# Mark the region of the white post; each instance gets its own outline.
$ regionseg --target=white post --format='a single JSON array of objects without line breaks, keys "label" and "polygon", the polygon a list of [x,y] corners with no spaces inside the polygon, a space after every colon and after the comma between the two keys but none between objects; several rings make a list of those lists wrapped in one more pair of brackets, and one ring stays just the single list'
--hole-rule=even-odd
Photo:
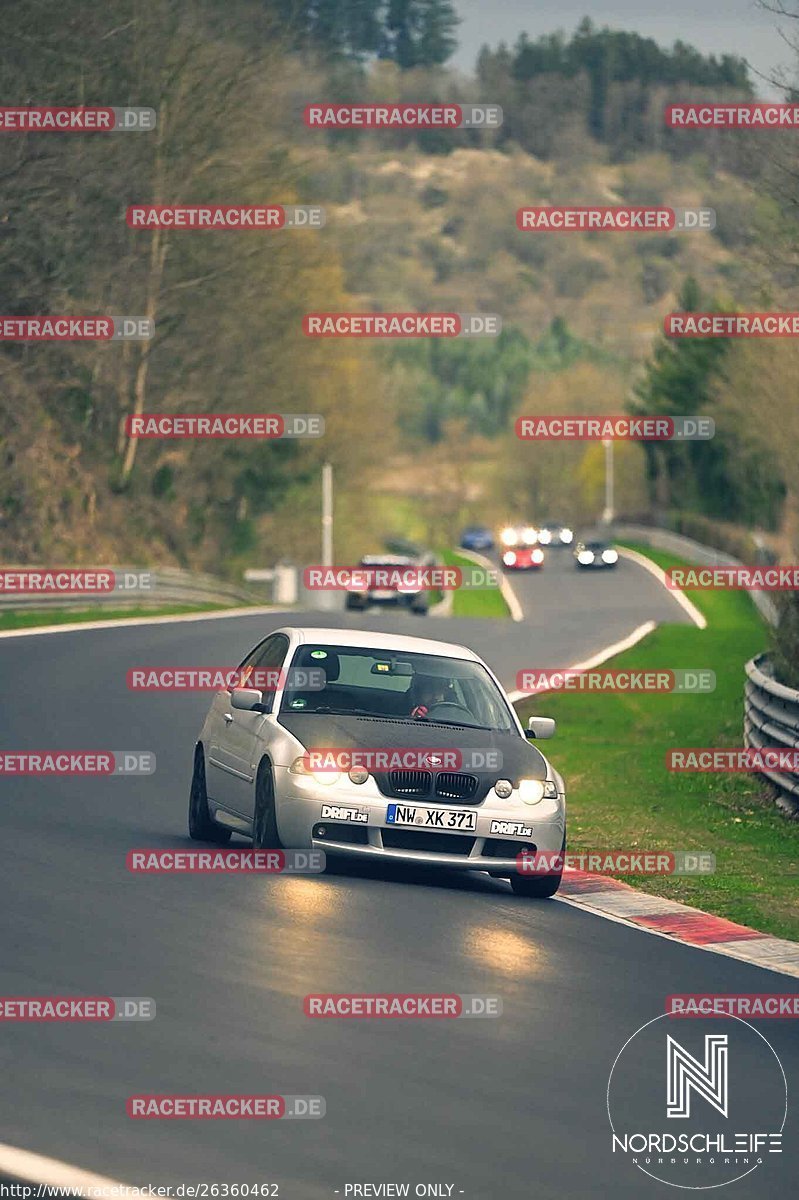
[{"label": "white post", "polygon": [[[323,567],[331,567],[333,563],[333,484],[332,467],[331,463],[324,463],[322,469],[321,553]],[[322,590],[314,595],[314,606],[326,611],[337,607],[339,600],[335,592]]]},{"label": "white post", "polygon": [[322,470],[322,566],[329,567],[333,565],[333,484],[332,467],[331,463],[324,463]]},{"label": "white post", "polygon": [[614,472],[613,443],[612,439],[603,439],[603,445],[605,449],[605,505],[602,515],[602,522],[607,525],[613,522],[614,516]]}]

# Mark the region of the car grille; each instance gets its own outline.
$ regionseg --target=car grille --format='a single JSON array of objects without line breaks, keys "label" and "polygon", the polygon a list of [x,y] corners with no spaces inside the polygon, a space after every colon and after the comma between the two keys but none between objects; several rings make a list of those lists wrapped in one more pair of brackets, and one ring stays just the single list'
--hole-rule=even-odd
[{"label": "car grille", "polygon": [[446,772],[441,772],[436,776],[435,787],[436,796],[446,799],[460,799],[464,800],[471,799],[477,790],[478,780],[476,776],[462,773]]},{"label": "car grille", "polygon": [[389,786],[393,794],[400,796],[429,796],[432,785],[432,773],[424,770],[398,770],[389,771],[388,780]]},{"label": "car grille", "polygon": [[469,856],[476,840],[472,837],[443,833],[432,833],[425,831],[390,829],[381,829],[383,848],[443,854]]},{"label": "car grille", "polygon": [[492,782],[488,777],[482,780],[473,774],[445,771],[435,772],[424,770],[397,769],[386,773],[373,773],[379,789],[386,796],[403,799],[408,797],[442,803],[478,804],[482,801]]}]

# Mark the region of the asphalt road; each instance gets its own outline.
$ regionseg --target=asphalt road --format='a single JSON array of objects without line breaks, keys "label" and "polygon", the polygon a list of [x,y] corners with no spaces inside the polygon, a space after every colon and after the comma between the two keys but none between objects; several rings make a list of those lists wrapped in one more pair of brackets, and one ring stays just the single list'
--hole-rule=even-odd
[{"label": "asphalt road", "polygon": [[[133,1184],[277,1182],[282,1200],[314,1200],[345,1194],[345,1184],[453,1184],[453,1197],[629,1197],[672,1195],[611,1152],[604,1094],[617,1051],[639,1026],[662,1013],[666,995],[682,992],[796,992],[797,981],[633,930],[554,901],[536,903],[513,896],[507,883],[479,875],[443,877],[363,864],[317,878],[129,875],[124,856],[135,847],[186,847],[185,818],[192,748],[208,697],[128,693],[124,676],[130,666],[235,664],[258,637],[281,624],[344,622],[470,643],[511,687],[519,665],[563,665],[583,658],[648,619],[685,619],[652,578],[629,564],[596,579],[576,574],[565,557],[539,576],[517,579],[528,622],[514,623],[352,614],[247,618],[68,633],[0,640],[2,746],[7,749],[90,748],[154,750],[159,768],[150,778],[3,780],[1,994],[151,996],[158,1002],[157,1020],[130,1024],[4,1024],[0,1029],[0,1140]],[[319,1121],[130,1121],[124,1101],[132,1093],[271,1093],[324,1095],[328,1114]],[[447,1021],[313,1021],[302,1015],[304,995],[325,992],[445,992],[501,996],[500,1018]],[[788,1193],[797,1176],[795,1131],[780,1159],[730,1188],[736,1200]],[[799,1046],[789,1020],[760,1023],[795,1086],[799,1074]],[[643,1095],[663,1091],[662,1071],[652,1068],[637,1080]]]}]

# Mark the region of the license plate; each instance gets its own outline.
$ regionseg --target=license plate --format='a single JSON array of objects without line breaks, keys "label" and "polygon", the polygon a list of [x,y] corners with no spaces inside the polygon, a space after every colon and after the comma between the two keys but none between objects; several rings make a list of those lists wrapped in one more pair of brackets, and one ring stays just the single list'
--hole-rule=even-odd
[{"label": "license plate", "polygon": [[453,831],[475,831],[477,826],[477,813],[473,811],[432,809],[396,804],[389,804],[386,818],[387,824]]}]

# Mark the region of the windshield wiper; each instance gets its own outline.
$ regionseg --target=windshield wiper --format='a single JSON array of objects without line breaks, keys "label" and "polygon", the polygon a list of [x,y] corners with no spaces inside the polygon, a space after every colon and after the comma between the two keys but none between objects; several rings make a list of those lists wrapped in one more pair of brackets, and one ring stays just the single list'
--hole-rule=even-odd
[{"label": "windshield wiper", "polygon": [[423,724],[432,724],[449,726],[457,728],[473,729],[477,729],[489,732],[502,732],[491,727],[468,723],[448,721],[432,718],[425,718]]}]

